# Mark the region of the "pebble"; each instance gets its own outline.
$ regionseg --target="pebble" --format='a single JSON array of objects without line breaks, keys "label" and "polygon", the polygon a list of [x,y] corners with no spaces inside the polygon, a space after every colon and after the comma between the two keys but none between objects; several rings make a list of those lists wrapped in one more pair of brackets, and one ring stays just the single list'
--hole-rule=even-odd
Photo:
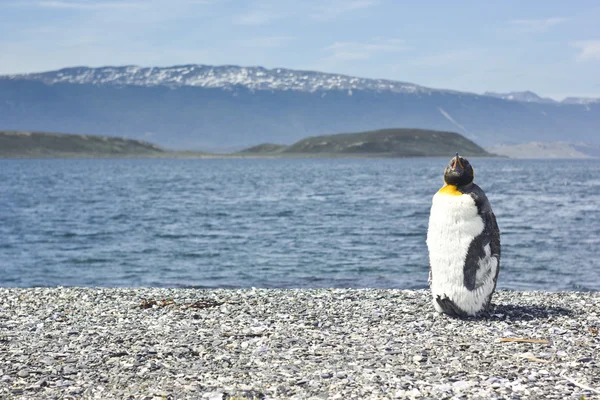
[{"label": "pebble", "polygon": [[17,375],[18,377],[25,378],[29,376],[29,371],[24,369],[19,371],[18,370]]},{"label": "pebble", "polygon": [[70,375],[75,374],[77,373],[77,369],[75,367],[68,365],[63,368],[63,374],[66,375]]},{"label": "pebble", "polygon": [[[600,349],[600,295],[596,293],[556,293],[500,291],[493,298],[494,305],[488,317],[455,319],[433,312],[428,290],[321,289],[299,290],[258,289],[228,290],[133,288],[46,288],[14,289],[0,288],[0,339],[0,362],[0,398],[115,398],[198,399],[220,400],[236,398],[258,399],[435,398],[533,398],[570,399],[591,398],[600,387],[598,369]],[[501,342],[508,337],[525,341]]]}]

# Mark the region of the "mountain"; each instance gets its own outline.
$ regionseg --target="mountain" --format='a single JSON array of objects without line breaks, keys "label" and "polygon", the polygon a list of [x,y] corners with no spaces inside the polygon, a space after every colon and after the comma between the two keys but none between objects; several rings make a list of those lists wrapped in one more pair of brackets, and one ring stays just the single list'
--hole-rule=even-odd
[{"label": "mountain", "polygon": [[600,103],[600,98],[595,98],[575,97],[566,97],[562,102],[562,103],[567,104],[580,104],[584,105],[589,104],[596,104]]},{"label": "mountain", "polygon": [[424,157],[447,156],[458,152],[467,156],[488,156],[492,155],[471,141],[459,134],[452,132],[448,132],[414,129],[385,129],[373,131],[317,136],[304,139],[286,147],[276,147],[270,143],[260,146],[255,146],[241,153],[292,155],[331,155],[397,157]]},{"label": "mountain", "polygon": [[526,91],[522,92],[497,93],[493,92],[485,92],[484,95],[492,97],[499,98],[505,100],[526,102],[547,103],[557,103],[556,101],[550,98],[543,98],[534,93],[530,91]]},{"label": "mountain", "polygon": [[8,157],[12,158],[21,157],[122,157],[155,156],[166,153],[164,149],[146,142],[113,137],[35,132],[11,131],[0,131],[0,158]]},{"label": "mountain", "polygon": [[164,68],[144,68],[132,66],[95,68],[77,67],[48,72],[0,77],[0,129],[35,131],[54,131],[116,136],[151,141],[165,148],[195,150],[234,151],[260,143],[291,144],[305,137],[340,132],[368,131],[393,126],[459,132],[479,145],[514,144],[536,141],[567,141],[600,143],[600,102],[571,103],[510,100],[491,96],[429,88],[405,82],[358,78],[337,74],[256,67],[188,65]]},{"label": "mountain", "polygon": [[561,104],[576,104],[583,105],[596,103],[600,103],[600,98],[572,97],[567,97],[558,103],[556,100],[549,98],[544,98],[530,91],[524,91],[522,92],[497,93],[495,92],[485,92],[484,95],[510,101],[512,101],[542,103]]},{"label": "mountain", "polygon": [[58,71],[6,76],[6,78],[16,80],[23,79],[43,82],[47,84],[66,83],[102,85],[165,86],[172,88],[178,88],[186,86],[234,90],[240,87],[252,90],[290,90],[308,92],[335,90],[371,90],[398,93],[430,93],[435,90],[408,83],[377,79],[368,79],[310,71],[301,71],[281,68],[271,69],[256,67],[193,65],[184,65],[164,68],[131,66],[91,68],[83,67],[65,68]]},{"label": "mountain", "polygon": [[600,146],[583,143],[553,142],[532,142],[512,145],[495,145],[488,150],[496,154],[512,158],[535,158],[552,159],[557,158],[561,159],[600,158]]}]

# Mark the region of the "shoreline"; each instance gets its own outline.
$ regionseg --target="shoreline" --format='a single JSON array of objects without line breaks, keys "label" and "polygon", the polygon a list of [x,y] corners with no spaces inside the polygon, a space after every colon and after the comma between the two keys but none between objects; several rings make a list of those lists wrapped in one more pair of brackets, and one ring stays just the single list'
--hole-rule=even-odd
[{"label": "shoreline", "polygon": [[459,320],[434,313],[428,290],[326,289],[175,289],[137,288],[0,288],[0,397],[48,398],[56,396],[76,398],[154,398],[191,399],[368,398],[535,398],[577,399],[600,395],[600,308],[600,292],[532,292],[500,291],[495,294],[490,317]]}]

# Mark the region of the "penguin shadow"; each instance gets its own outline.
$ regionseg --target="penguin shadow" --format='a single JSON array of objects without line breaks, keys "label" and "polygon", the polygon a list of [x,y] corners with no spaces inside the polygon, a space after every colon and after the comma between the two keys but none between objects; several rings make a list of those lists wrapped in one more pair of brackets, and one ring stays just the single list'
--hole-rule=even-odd
[{"label": "penguin shadow", "polygon": [[574,313],[567,308],[551,306],[535,305],[501,304],[494,304],[492,303],[488,310],[473,317],[462,318],[462,319],[475,320],[500,320],[523,321],[528,321],[540,319],[547,319],[553,317],[566,316],[570,316]]}]

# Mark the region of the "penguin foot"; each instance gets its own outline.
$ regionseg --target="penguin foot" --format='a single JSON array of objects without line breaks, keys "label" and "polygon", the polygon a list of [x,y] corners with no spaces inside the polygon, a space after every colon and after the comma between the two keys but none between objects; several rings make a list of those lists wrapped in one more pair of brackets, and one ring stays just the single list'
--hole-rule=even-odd
[{"label": "penguin foot", "polygon": [[484,309],[484,310],[479,311],[476,315],[477,318],[486,319],[492,319],[492,315],[488,309]]},{"label": "penguin foot", "polygon": [[468,314],[455,304],[450,298],[446,297],[442,297],[438,295],[435,299],[437,304],[444,314],[446,314],[449,316],[462,319],[468,317]]}]

